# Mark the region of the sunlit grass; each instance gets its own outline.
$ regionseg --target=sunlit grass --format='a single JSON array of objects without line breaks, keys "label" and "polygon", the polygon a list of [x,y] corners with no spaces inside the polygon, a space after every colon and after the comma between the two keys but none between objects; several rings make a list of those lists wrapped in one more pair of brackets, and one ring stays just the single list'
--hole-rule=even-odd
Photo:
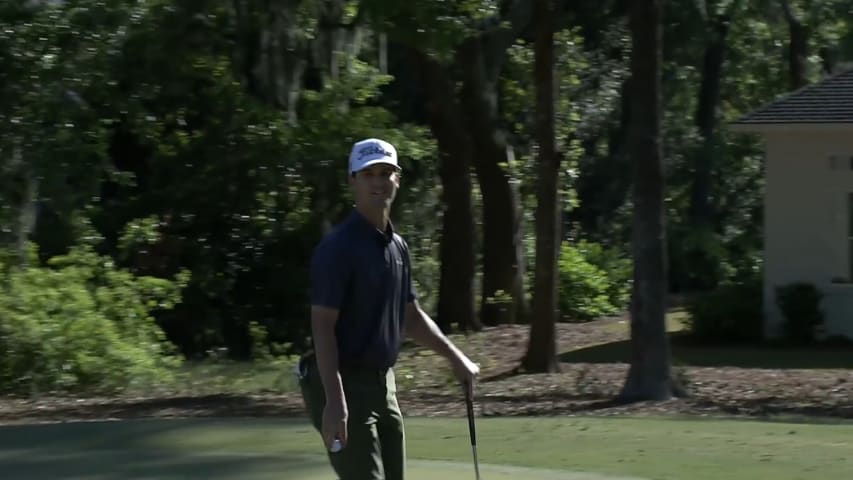
[{"label": "sunlit grass", "polygon": [[146,386],[136,393],[183,395],[204,395],[282,393],[297,391],[298,387],[293,371],[297,357],[278,357],[268,359],[249,361],[216,360],[190,361],[183,364],[170,381]]},{"label": "sunlit grass", "polygon": [[[666,316],[667,331],[671,333],[683,331],[686,329],[689,321],[689,313],[683,309],[672,309]],[[630,330],[629,319],[608,324],[602,327],[607,331],[613,333],[618,333],[629,334]]]}]

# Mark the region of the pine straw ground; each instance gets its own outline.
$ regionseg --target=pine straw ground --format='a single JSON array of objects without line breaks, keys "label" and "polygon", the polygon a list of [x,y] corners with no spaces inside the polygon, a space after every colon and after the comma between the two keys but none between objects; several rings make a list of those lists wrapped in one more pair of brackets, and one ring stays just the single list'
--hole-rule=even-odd
[{"label": "pine straw ground", "polygon": [[[847,346],[818,349],[742,348],[702,348],[683,344],[676,333],[673,338],[674,373],[686,386],[688,396],[664,402],[647,402],[621,405],[613,401],[619,392],[627,373],[628,327],[625,318],[606,318],[587,324],[558,324],[558,348],[561,372],[554,374],[525,374],[515,371],[527,347],[528,326],[499,326],[469,336],[453,335],[454,341],[482,367],[482,377],[476,389],[476,408],[479,415],[619,415],[766,416],[779,415],[826,417],[830,419],[853,418],[853,348]],[[237,395],[160,395],[149,398],[0,400],[0,422],[59,421],[74,419],[211,416],[295,416],[303,414],[301,398],[297,392],[272,392]],[[465,405],[459,388],[452,383],[446,362],[418,348],[407,347],[402,355],[397,370],[400,404],[407,416],[465,415]]]}]

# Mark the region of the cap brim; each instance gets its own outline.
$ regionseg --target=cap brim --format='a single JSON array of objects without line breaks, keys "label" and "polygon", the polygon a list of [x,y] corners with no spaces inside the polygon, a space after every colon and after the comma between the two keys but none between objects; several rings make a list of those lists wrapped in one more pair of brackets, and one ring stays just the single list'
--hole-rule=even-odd
[{"label": "cap brim", "polygon": [[371,160],[365,163],[358,169],[352,172],[356,172],[375,165],[382,164],[389,165],[393,167],[399,171],[403,170],[399,165],[383,158],[379,159]]}]

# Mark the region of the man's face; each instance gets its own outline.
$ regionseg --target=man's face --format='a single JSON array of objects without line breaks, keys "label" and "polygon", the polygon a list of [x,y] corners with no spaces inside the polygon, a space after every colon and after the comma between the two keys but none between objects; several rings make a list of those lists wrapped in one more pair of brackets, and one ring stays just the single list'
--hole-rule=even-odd
[{"label": "man's face", "polygon": [[379,209],[390,207],[396,195],[400,180],[398,170],[392,166],[384,164],[376,164],[358,171],[355,175],[350,177],[350,184],[353,188],[356,204],[365,207]]}]

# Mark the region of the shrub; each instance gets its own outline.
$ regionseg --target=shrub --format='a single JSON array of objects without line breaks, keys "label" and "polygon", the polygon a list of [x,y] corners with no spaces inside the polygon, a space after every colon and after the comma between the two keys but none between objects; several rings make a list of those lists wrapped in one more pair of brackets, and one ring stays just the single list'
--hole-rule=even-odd
[{"label": "shrub", "polygon": [[824,322],[823,314],[820,308],[822,294],[813,284],[801,282],[781,286],[776,288],[776,302],[783,314],[786,339],[795,343],[812,343],[815,338],[816,328]]},{"label": "shrub", "polygon": [[704,343],[743,343],[761,340],[763,329],[762,298],[762,284],[759,276],[745,281],[733,283],[726,283],[711,292],[701,294],[689,301],[687,306],[689,317],[687,326],[691,336],[694,340]]},{"label": "shrub", "polygon": [[559,307],[563,316],[575,321],[586,321],[620,311],[627,300],[628,284],[623,278],[625,274],[624,265],[616,261],[616,255],[594,244],[582,243],[576,247],[564,242],[561,246],[559,266]]},{"label": "shrub", "polygon": [[148,277],[137,277],[116,267],[110,258],[97,255],[90,247],[75,247],[67,255],[51,258],[47,266],[21,267],[0,266],[5,273],[0,280],[0,352],[0,390],[10,393],[22,393],[86,391],[112,392],[136,385],[146,385],[168,379],[172,367],[177,366],[178,360],[151,315],[155,310],[172,308],[179,299],[179,288],[185,276],[181,275],[177,281]]},{"label": "shrub", "polygon": [[597,267],[607,275],[608,281],[607,295],[610,303],[615,310],[621,310],[627,307],[630,299],[633,276],[633,262],[615,248],[607,248],[597,243],[581,241],[577,247],[589,263]]}]

